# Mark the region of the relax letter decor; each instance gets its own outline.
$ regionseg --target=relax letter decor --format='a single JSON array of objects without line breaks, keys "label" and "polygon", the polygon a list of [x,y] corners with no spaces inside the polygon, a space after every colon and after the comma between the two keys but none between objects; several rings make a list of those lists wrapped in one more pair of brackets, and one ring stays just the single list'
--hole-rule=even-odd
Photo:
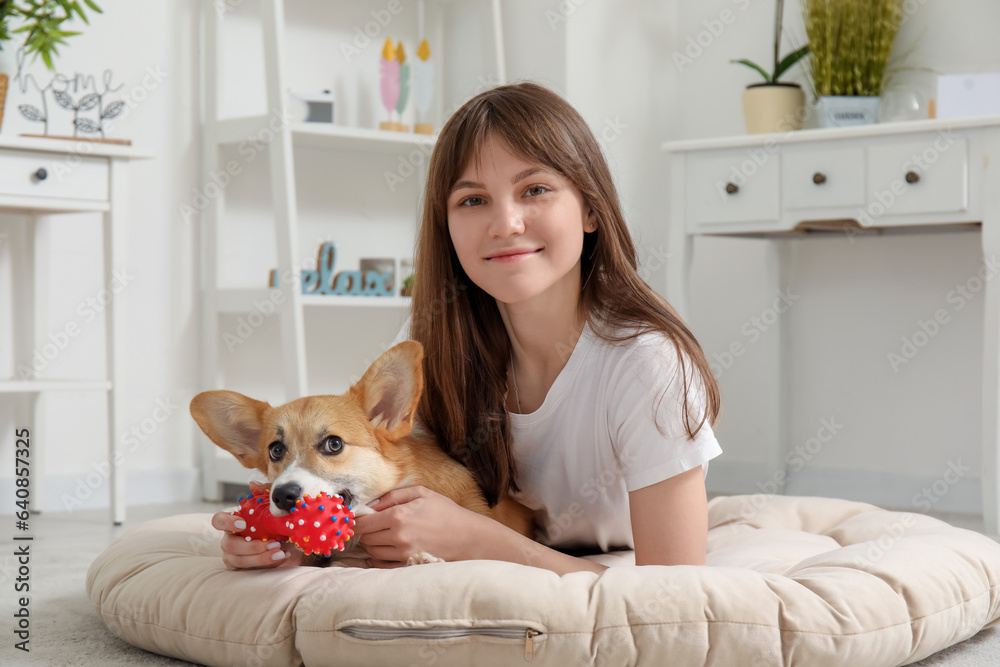
[{"label": "relax letter decor", "polygon": [[[324,242],[319,249],[316,270],[301,270],[302,294],[309,295],[388,296],[394,295],[393,271],[382,272],[373,270],[363,271],[359,270],[345,271],[334,274],[336,252],[334,242]],[[278,269],[273,269],[270,275],[270,287],[278,288]]]}]

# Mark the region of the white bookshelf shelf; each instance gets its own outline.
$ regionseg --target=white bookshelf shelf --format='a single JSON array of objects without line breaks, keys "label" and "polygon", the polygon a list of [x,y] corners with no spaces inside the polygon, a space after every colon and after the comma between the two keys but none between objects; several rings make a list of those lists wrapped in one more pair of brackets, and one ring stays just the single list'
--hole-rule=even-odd
[{"label": "white bookshelf shelf", "polygon": [[326,307],[332,306],[341,307],[391,308],[410,308],[411,297],[389,296],[385,297],[371,296],[339,296],[335,295],[327,296],[315,295],[311,296],[302,296],[303,306]]},{"label": "white bookshelf shelf", "polygon": [[387,153],[393,153],[414,148],[425,148],[430,152],[437,139],[437,135],[425,135],[414,133],[383,131],[384,130],[327,125],[299,123],[292,127],[293,143],[300,146],[333,149],[347,151],[357,151]]},{"label": "white bookshelf shelf", "polygon": [[110,204],[106,201],[74,199],[61,199],[26,196],[2,195],[0,199],[0,206],[6,214],[16,214],[23,215],[57,213],[98,212],[110,212]]},{"label": "white bookshelf shelf", "polygon": [[113,382],[106,380],[46,379],[25,381],[13,380],[0,380],[0,393],[28,393],[44,391],[111,391]]},{"label": "white bookshelf shelf", "polygon": [[[393,296],[383,297],[372,296],[310,295],[302,295],[302,306],[319,307],[354,307],[377,308],[409,308],[411,301],[410,297]],[[266,288],[229,288],[216,290],[216,305],[219,313],[244,313],[257,309],[256,303],[265,302],[272,303],[270,294],[273,290]]]},{"label": "white bookshelf shelf", "polygon": [[[316,123],[294,123],[290,126],[293,144],[297,146],[370,153],[394,153],[419,147],[431,150],[436,140],[436,135],[427,135]],[[270,125],[275,117],[260,115],[220,120],[218,124],[218,142],[224,145],[238,144],[259,136],[266,129],[274,131]]]}]

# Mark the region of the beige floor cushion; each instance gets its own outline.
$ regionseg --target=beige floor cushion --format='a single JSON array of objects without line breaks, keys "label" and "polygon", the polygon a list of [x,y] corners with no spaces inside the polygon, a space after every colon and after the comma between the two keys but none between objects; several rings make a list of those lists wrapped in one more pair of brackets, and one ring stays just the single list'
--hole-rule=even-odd
[{"label": "beige floor cushion", "polygon": [[984,536],[919,514],[891,512],[863,503],[823,498],[755,495],[722,497],[711,500],[708,567],[635,567],[632,552],[594,557],[612,567],[602,574],[576,573],[560,577],[546,570],[493,561],[428,564],[393,570],[292,568],[231,572],[221,564],[220,534],[210,527],[210,514],[186,515],[148,522],[121,536],[91,565],[86,590],[109,629],[128,642],[154,652],[208,665],[509,665],[524,662],[552,666],[649,664],[681,666],[864,665],[872,667],[909,664],[965,639],[1000,619],[1000,545]]}]

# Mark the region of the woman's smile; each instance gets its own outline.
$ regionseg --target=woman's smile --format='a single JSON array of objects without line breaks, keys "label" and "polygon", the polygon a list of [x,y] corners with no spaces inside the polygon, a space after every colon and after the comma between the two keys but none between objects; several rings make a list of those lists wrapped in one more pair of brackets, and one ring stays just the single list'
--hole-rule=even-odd
[{"label": "woman's smile", "polygon": [[516,249],[512,250],[502,251],[487,257],[487,261],[504,264],[519,262],[529,258],[541,252],[541,248],[534,250],[522,250]]}]

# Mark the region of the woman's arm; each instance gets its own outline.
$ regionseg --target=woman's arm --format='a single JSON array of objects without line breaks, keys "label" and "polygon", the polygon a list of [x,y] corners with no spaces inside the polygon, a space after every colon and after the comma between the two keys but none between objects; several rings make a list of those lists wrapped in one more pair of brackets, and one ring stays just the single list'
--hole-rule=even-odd
[{"label": "woman's arm", "polygon": [[603,572],[608,566],[565,554],[541,544],[512,530],[502,524],[482,516],[482,521],[475,536],[471,558],[501,560],[550,570],[560,575],[578,571]]},{"label": "woman's arm", "polygon": [[704,565],[706,561],[708,520],[707,513],[707,500],[702,465],[672,477],[629,493],[630,513],[636,556],[636,565]]},{"label": "woman's arm", "polygon": [[371,556],[370,566],[382,568],[403,567],[411,554],[426,552],[448,561],[482,559],[506,561],[548,569],[558,574],[579,571],[602,572],[607,566],[564,554],[533,541],[490,518],[465,509],[444,496],[420,486],[392,490],[381,497],[374,507],[375,513],[357,517],[355,528],[362,545]]}]

